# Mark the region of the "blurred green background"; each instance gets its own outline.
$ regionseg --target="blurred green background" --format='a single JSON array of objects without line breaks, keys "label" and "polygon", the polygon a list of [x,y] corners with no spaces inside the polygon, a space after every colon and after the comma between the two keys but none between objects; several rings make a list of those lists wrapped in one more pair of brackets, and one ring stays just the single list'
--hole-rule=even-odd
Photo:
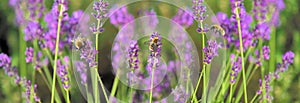
[{"label": "blurred green background", "polygon": [[[286,7],[281,13],[280,22],[281,20],[281,25],[276,30],[276,58],[277,58],[276,62],[280,62],[282,54],[288,50],[292,50],[296,55],[294,63],[284,75],[285,75],[275,82],[275,87],[273,88],[274,94],[274,102],[283,103],[289,103],[293,102],[300,103],[300,39],[300,7],[299,9],[300,1],[298,0],[285,0]],[[8,4],[8,0],[2,0],[0,3],[0,52],[3,52],[12,56],[13,65],[18,65],[19,58],[17,57],[20,55],[19,50],[19,33],[21,32],[15,24],[15,16],[14,11]],[[0,72],[0,101],[4,103],[12,103],[19,102],[22,96],[20,88],[16,85],[14,83],[12,79],[5,75],[3,69]],[[220,12],[224,12],[228,14],[231,12],[229,0],[205,0],[214,13]],[[71,0],[69,4],[69,13],[79,9],[85,10],[93,0]],[[72,101],[75,101],[79,103],[83,102],[83,98],[81,96],[76,86],[73,91],[77,91],[77,94],[72,94]],[[252,0],[245,0],[245,5],[248,12],[251,12],[252,4]],[[53,0],[44,0],[48,11],[51,7]],[[40,97],[51,95],[49,90],[43,92],[39,92]],[[117,32],[117,29],[113,28],[105,28],[109,30],[115,30],[112,32]],[[170,11],[167,10],[162,13],[173,13],[176,11]],[[253,82],[252,86],[258,86],[257,82]],[[137,12],[139,8],[130,8]],[[250,90],[254,92],[257,90]],[[38,88],[42,90],[44,88]],[[113,39],[113,37],[110,38]]]}]

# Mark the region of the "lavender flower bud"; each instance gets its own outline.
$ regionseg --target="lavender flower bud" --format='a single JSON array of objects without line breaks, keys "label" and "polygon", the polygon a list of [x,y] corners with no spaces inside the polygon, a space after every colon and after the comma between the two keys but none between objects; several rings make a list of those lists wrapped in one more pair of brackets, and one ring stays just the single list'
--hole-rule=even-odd
[{"label": "lavender flower bud", "polygon": [[57,62],[57,66],[58,70],[57,68],[57,73],[61,80],[63,84],[64,89],[69,89],[70,85],[69,84],[69,79],[68,75],[67,66],[63,64],[62,64],[60,60],[58,60]]},{"label": "lavender flower bud", "polygon": [[150,39],[149,50],[150,54],[148,58],[148,62],[150,67],[157,67],[159,64],[160,60],[159,60],[161,55],[162,43],[161,39],[162,41],[162,39],[159,33],[157,32],[153,32],[155,33],[151,34]]},{"label": "lavender flower bud", "polygon": [[26,63],[28,63],[32,62],[34,55],[34,49],[31,47],[28,48],[27,47],[25,52],[26,58]]},{"label": "lavender flower bud", "polygon": [[110,21],[113,25],[117,27],[121,27],[130,22],[134,19],[134,16],[130,14],[127,10],[127,7],[125,6],[116,10],[113,8],[110,12],[110,13],[114,13],[110,16]]},{"label": "lavender flower bud", "polygon": [[230,75],[231,77],[230,83],[233,84],[236,82],[236,77],[237,79],[238,74],[242,69],[242,63],[241,56],[240,58],[239,56],[237,61],[233,63],[232,71]]},{"label": "lavender flower bud", "polygon": [[203,21],[209,16],[205,14],[207,10],[206,11],[206,6],[203,4],[204,0],[193,0],[193,4],[194,4],[192,8],[193,8],[193,12],[194,18],[196,21]]},{"label": "lavender flower bud", "polygon": [[207,43],[208,45],[207,46],[203,48],[203,51],[205,55],[204,60],[203,62],[207,64],[210,64],[212,59],[214,58],[212,57],[218,56],[218,48],[220,48],[220,46],[217,42],[212,40],[208,40]]},{"label": "lavender flower bud", "polygon": [[139,62],[138,55],[139,49],[138,42],[136,41],[131,41],[130,46],[128,50],[128,54],[129,60],[128,59],[129,65],[129,67],[133,70],[135,70],[139,68]]},{"label": "lavender flower bud", "polygon": [[172,19],[172,20],[182,26],[187,27],[191,25],[192,25],[193,21],[193,16],[188,12],[181,9],[179,9],[177,13]]},{"label": "lavender flower bud", "polygon": [[270,56],[270,50],[269,46],[263,46],[262,50],[264,59],[267,60],[269,60]]}]

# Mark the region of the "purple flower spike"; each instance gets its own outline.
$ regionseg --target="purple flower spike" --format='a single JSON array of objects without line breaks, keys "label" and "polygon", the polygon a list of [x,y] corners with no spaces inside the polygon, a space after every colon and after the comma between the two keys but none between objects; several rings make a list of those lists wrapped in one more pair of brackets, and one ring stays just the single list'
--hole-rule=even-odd
[{"label": "purple flower spike", "polygon": [[61,80],[63,84],[64,89],[69,89],[70,85],[69,84],[69,77],[68,76],[67,65],[62,64],[60,60],[57,61],[57,66],[58,70],[57,68],[57,73]]},{"label": "purple flower spike", "polygon": [[107,9],[107,8],[109,4],[109,3],[102,0],[101,0],[97,2],[95,2],[94,1],[93,8],[96,12],[97,13],[92,13],[92,14],[95,18],[100,20],[105,18],[107,15],[106,14],[108,10]]},{"label": "purple flower spike", "polygon": [[233,63],[232,71],[230,75],[231,77],[230,83],[234,84],[236,81],[236,77],[237,79],[238,74],[242,69],[242,63],[241,56],[240,58],[239,56],[237,61]]},{"label": "purple flower spike", "polygon": [[218,56],[218,48],[220,48],[220,46],[217,42],[212,40],[208,40],[207,43],[208,44],[204,49],[203,47],[203,51],[205,55],[204,59],[204,63],[209,64],[210,64],[212,59],[214,58],[212,57]]},{"label": "purple flower spike", "polygon": [[204,3],[204,0],[194,0],[192,1],[194,5],[193,5],[192,9],[193,7],[193,11],[194,19],[197,21],[204,21],[208,16],[209,15],[205,14],[207,10],[206,11],[206,6],[202,3]]},{"label": "purple flower spike", "polygon": [[110,17],[110,21],[113,25],[117,27],[121,27],[130,22],[134,19],[134,16],[130,14],[127,10],[127,8],[126,6],[119,8],[117,8],[117,10],[114,8],[109,12],[112,13]]},{"label": "purple flower spike", "polygon": [[43,35],[43,31],[44,31],[40,24],[36,22],[31,22],[32,21],[28,22],[28,23],[25,29],[24,30],[25,35],[24,38],[26,41],[31,41],[35,39],[40,39],[44,36],[41,35]]},{"label": "purple flower spike", "polygon": [[179,9],[177,13],[172,19],[172,20],[180,25],[186,27],[190,27],[188,26],[192,25],[193,21],[193,17],[192,14],[191,14],[188,12],[181,9]]},{"label": "purple flower spike", "polygon": [[149,47],[150,54],[148,58],[149,67],[157,67],[159,64],[160,60],[159,60],[161,55],[162,43],[161,39],[162,40],[161,36],[158,32],[154,32],[150,37],[150,49]]},{"label": "purple flower spike", "polygon": [[11,66],[11,59],[12,58],[8,57],[8,55],[1,53],[0,56],[0,67],[7,68]]},{"label": "purple flower spike", "polygon": [[96,66],[97,64],[97,62],[95,62],[96,53],[97,55],[98,51],[92,46],[92,42],[90,40],[86,40],[84,44],[85,44],[84,47],[81,48],[80,53],[80,59],[82,59],[86,61],[88,64],[89,62],[89,67],[91,67],[91,68]]},{"label": "purple flower spike", "polygon": [[270,50],[269,46],[263,46],[262,50],[263,52],[263,56],[265,60],[269,60],[270,56]]},{"label": "purple flower spike", "polygon": [[31,47],[28,48],[27,47],[25,52],[26,58],[26,63],[28,63],[32,62],[34,54],[34,49]]},{"label": "purple flower spike", "polygon": [[129,67],[133,70],[135,70],[139,68],[139,62],[138,55],[139,49],[138,42],[136,41],[131,41],[130,46],[128,50],[128,54],[129,60],[128,59],[129,65]]},{"label": "purple flower spike", "polygon": [[293,52],[289,51],[285,53],[282,58],[283,64],[288,66],[289,64],[293,63],[294,59],[294,55],[295,56]]}]

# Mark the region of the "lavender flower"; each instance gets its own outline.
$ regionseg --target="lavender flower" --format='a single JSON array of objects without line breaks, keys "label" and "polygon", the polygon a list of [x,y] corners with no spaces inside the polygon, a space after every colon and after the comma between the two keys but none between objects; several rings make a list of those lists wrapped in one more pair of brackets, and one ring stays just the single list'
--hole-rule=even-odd
[{"label": "lavender flower", "polygon": [[174,96],[174,101],[178,102],[179,103],[185,103],[186,100],[189,96],[189,94],[187,93],[182,85],[177,86],[174,90],[173,88],[172,93]]},{"label": "lavender flower", "polygon": [[188,26],[192,25],[193,21],[193,16],[187,11],[182,10],[184,9],[178,9],[178,11],[176,15],[172,18],[172,20],[180,25],[186,27],[190,27]]},{"label": "lavender flower", "polygon": [[26,56],[26,63],[32,62],[34,55],[34,51],[32,47],[28,47],[30,48],[26,48],[25,54]]},{"label": "lavender flower", "polygon": [[192,1],[194,5],[193,5],[192,9],[193,8],[194,19],[197,21],[203,21],[209,16],[204,13],[208,10],[206,10],[206,6],[202,3],[204,3],[204,0],[194,0]]},{"label": "lavender flower", "polygon": [[294,56],[295,56],[293,52],[289,51],[285,53],[282,58],[282,65],[281,63],[277,63],[277,65],[276,70],[274,74],[275,78],[279,78],[279,74],[281,71],[281,73],[285,72],[288,68],[290,64],[292,64],[294,61]]},{"label": "lavender flower", "polygon": [[200,23],[198,26],[197,32],[202,33],[204,33],[208,31],[208,28],[205,26],[200,24],[208,17],[208,16],[209,15],[205,14],[207,10],[206,11],[206,6],[202,3],[204,3],[204,0],[194,0],[192,1],[194,5],[192,6],[193,10],[193,16],[194,14],[193,18],[198,22],[200,22]]},{"label": "lavender flower", "polygon": [[159,33],[157,32],[153,32],[155,33],[151,34],[150,39],[150,43],[149,45],[151,46],[149,52],[150,50],[150,54],[148,58],[148,62],[150,67],[155,67],[153,66],[157,67],[158,66],[160,61],[159,61],[161,54],[162,45],[162,41],[161,41],[162,39]]},{"label": "lavender flower", "polygon": [[269,46],[263,46],[262,50],[264,59],[269,60],[270,56],[270,50]]},{"label": "lavender flower", "polygon": [[33,92],[31,92],[31,87],[32,89],[31,82],[31,81],[24,78],[23,80],[22,78],[22,84],[25,88],[25,92],[23,94],[24,98],[25,96],[26,102],[26,103],[30,103],[30,96],[32,95],[35,101],[36,102],[40,102],[40,98],[38,97],[36,93],[37,91],[37,85],[35,84],[34,83]]},{"label": "lavender flower", "polygon": [[0,56],[0,67],[4,67],[3,68],[5,72],[8,76],[13,77],[18,76],[18,72],[16,68],[17,67],[12,67],[11,63],[11,59],[12,58],[8,57],[8,55],[1,53]]},{"label": "lavender flower", "polygon": [[43,15],[43,12],[45,8],[44,1],[42,0],[26,0],[26,2],[29,12],[29,18],[32,20],[36,20],[40,19]]},{"label": "lavender flower", "polygon": [[209,64],[210,64],[212,59],[214,58],[212,57],[218,56],[218,48],[220,48],[220,46],[216,41],[212,40],[208,40],[207,43],[208,45],[207,46],[203,48],[203,51],[205,55],[204,59],[204,63]]},{"label": "lavender flower", "polygon": [[25,33],[24,39],[27,41],[31,41],[35,39],[41,39],[43,34],[43,30],[44,31],[40,24],[37,22],[35,22],[29,21],[27,24],[26,28],[24,30],[24,35]]},{"label": "lavender flower", "polygon": [[135,70],[139,68],[139,62],[138,55],[139,49],[138,42],[136,41],[132,41],[130,44],[130,46],[128,50],[128,54],[129,60],[128,59],[129,64],[129,68],[132,68],[130,69]]},{"label": "lavender flower", "polygon": [[230,83],[233,84],[236,82],[236,77],[237,79],[238,74],[242,69],[242,63],[241,56],[240,58],[239,56],[237,61],[233,63],[232,71],[230,75],[231,77]]},{"label": "lavender flower", "polygon": [[8,55],[1,53],[0,56],[0,67],[7,68],[9,68],[11,65],[11,59],[12,58],[8,57]]},{"label": "lavender flower", "polygon": [[67,70],[68,66],[63,64],[62,64],[60,60],[58,60],[57,62],[57,66],[58,70],[57,68],[57,73],[61,80],[63,84],[64,89],[69,89],[70,86],[69,83],[68,71]]},{"label": "lavender flower", "polygon": [[98,25],[93,24],[90,28],[90,29],[94,34],[98,34],[103,32],[105,30],[102,27],[102,23],[101,23],[103,19],[107,17],[107,12],[108,12],[107,8],[109,4],[109,3],[102,0],[98,1],[99,2],[95,1],[95,3],[94,1],[93,8],[96,12],[94,12],[90,15],[93,15],[95,19],[97,19],[98,22],[100,22],[100,25],[96,24]]},{"label": "lavender flower", "polygon": [[264,81],[265,85],[264,86],[261,79],[259,79],[259,86],[260,86],[258,91],[256,92],[259,96],[265,88],[266,91],[266,93],[267,94],[263,95],[263,99],[266,98],[267,102],[270,103],[273,98],[270,93],[272,89],[270,83],[271,82],[273,78],[273,74],[272,73],[268,73],[270,74],[264,76]]},{"label": "lavender flower", "polygon": [[85,44],[84,47],[81,48],[80,53],[80,59],[82,59],[86,61],[88,64],[89,62],[89,67],[93,67],[97,65],[97,62],[95,60],[96,54],[99,52],[92,46],[92,42],[90,40],[86,40],[84,44]]},{"label": "lavender flower", "polygon": [[113,25],[117,27],[121,27],[130,22],[134,19],[133,15],[132,15],[127,11],[127,7],[125,6],[123,7],[117,9],[117,10],[114,8],[110,10],[110,13],[112,13],[110,17],[110,21]]},{"label": "lavender flower", "polygon": [[256,25],[253,31],[254,31],[254,37],[257,38],[262,38],[264,40],[269,40],[270,38],[270,33],[271,31],[269,27],[269,24],[265,22],[261,23],[260,23]]},{"label": "lavender flower", "polygon": [[92,14],[95,18],[99,20],[104,19],[107,15],[106,14],[108,10],[107,9],[107,8],[109,4],[109,3],[102,0],[100,0],[97,2],[98,1],[94,2],[93,7],[93,8],[96,12],[97,13],[92,13]]}]

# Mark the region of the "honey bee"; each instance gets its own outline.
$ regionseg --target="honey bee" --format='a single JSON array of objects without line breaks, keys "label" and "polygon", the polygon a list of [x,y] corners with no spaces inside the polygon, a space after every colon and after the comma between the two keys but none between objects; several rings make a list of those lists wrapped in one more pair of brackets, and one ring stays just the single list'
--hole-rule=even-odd
[{"label": "honey bee", "polygon": [[85,46],[85,39],[79,36],[79,37],[76,38],[73,42],[77,50],[78,49],[79,50]]},{"label": "honey bee", "polygon": [[213,32],[213,33],[222,34],[220,35],[225,35],[225,31],[221,26],[217,25],[212,25],[209,30]]},{"label": "honey bee", "polygon": [[158,37],[154,37],[152,40],[144,42],[146,43],[144,44],[147,44],[150,52],[152,53],[150,54],[155,54],[157,51],[159,47],[159,38]]}]

